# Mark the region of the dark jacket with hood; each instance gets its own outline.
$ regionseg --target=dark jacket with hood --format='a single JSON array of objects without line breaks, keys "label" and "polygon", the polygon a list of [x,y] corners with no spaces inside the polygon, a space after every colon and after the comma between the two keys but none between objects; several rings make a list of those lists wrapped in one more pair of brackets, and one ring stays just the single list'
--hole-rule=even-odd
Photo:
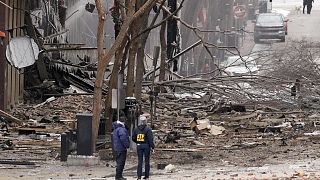
[{"label": "dark jacket with hood", "polygon": [[119,152],[124,151],[128,148],[129,148],[130,143],[129,138],[128,132],[124,125],[120,123],[116,122],[113,122],[113,141],[114,150]]},{"label": "dark jacket with hood", "polygon": [[152,131],[150,128],[145,125],[139,125],[134,131],[132,135],[132,139],[135,143],[142,144],[146,143],[147,144],[153,149],[155,148]]}]

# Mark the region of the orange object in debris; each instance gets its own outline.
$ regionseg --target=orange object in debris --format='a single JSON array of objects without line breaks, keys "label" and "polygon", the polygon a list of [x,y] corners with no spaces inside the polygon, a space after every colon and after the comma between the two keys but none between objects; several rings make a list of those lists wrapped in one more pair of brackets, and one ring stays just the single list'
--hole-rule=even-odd
[{"label": "orange object in debris", "polygon": [[0,31],[0,38],[5,38],[6,36],[6,34],[4,32]]}]

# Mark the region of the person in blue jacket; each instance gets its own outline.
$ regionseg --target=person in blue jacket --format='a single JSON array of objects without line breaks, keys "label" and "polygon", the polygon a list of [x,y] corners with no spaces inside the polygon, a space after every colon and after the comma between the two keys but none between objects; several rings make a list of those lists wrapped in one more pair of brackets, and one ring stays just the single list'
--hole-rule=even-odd
[{"label": "person in blue jacket", "polygon": [[116,157],[116,174],[115,179],[118,180],[125,180],[127,179],[123,177],[123,171],[125,164],[126,160],[127,150],[129,148],[130,144],[129,135],[127,130],[125,127],[125,122],[126,118],[123,116],[121,117],[120,117],[118,121],[114,122],[113,123],[113,145]]},{"label": "person in blue jacket", "polygon": [[153,136],[151,128],[147,127],[147,121],[146,117],[140,115],[139,120],[138,127],[134,129],[132,136],[132,140],[136,143],[137,147],[138,163],[137,172],[138,180],[140,180],[142,176],[142,172],[143,156],[145,159],[145,175],[144,179],[149,179],[150,173],[150,151],[154,152],[155,144],[154,146]]},{"label": "person in blue jacket", "polygon": [[305,8],[307,5],[307,0],[303,0],[303,14],[305,14]]}]

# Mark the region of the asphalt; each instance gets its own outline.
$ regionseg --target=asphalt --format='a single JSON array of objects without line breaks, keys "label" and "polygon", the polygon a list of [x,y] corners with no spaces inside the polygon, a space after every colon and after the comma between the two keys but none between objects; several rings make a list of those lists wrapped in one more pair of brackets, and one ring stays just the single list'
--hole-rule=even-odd
[{"label": "asphalt", "polygon": [[288,25],[288,38],[292,40],[306,40],[315,42],[319,42],[320,40],[320,10],[315,10],[311,11],[311,14],[302,14],[302,12],[293,12],[288,16],[289,20]]}]

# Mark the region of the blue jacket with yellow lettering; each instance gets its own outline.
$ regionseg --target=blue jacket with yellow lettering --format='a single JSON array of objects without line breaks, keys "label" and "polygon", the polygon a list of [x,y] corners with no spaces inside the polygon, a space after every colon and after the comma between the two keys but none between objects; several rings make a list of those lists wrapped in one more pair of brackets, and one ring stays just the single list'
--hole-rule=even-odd
[{"label": "blue jacket with yellow lettering", "polygon": [[141,144],[145,143],[149,145],[153,150],[155,146],[154,144],[152,130],[148,127],[145,125],[141,125],[134,129],[132,136],[132,140],[136,143]]}]

